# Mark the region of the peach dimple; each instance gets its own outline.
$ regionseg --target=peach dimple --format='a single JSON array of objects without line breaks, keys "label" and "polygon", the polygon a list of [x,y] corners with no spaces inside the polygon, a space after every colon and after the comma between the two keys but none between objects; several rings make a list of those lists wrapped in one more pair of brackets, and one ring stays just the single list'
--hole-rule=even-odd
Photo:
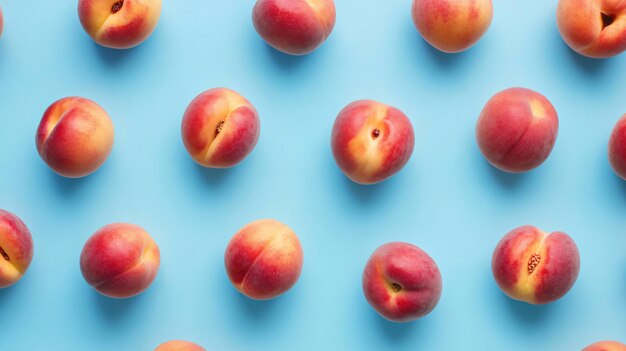
[{"label": "peach dimple", "polygon": [[560,232],[546,233],[533,226],[523,226],[513,230],[504,236],[495,249],[492,259],[492,269],[495,280],[503,291],[511,298],[533,304],[545,304],[558,300],[569,291],[576,281],[580,267],[580,258],[578,250],[574,242],[567,234]]},{"label": "peach dimple", "polygon": [[409,160],[414,148],[414,132],[410,120],[399,109],[371,100],[362,100],[351,103],[342,110],[337,117],[333,126],[331,140],[332,151],[337,164],[346,176],[355,182],[363,184],[371,184],[383,181],[401,170]]},{"label": "peach dimple", "polygon": [[521,88],[511,88],[499,92],[490,99],[482,110],[476,126],[476,137],[479,148],[487,160],[494,166],[506,172],[527,172],[541,165],[549,156],[554,146],[558,132],[558,115],[549,100],[542,95],[529,89]]},{"label": "peach dimple", "polygon": [[276,49],[292,55],[302,55],[310,53],[322,45],[331,33],[335,23],[336,12],[333,0],[257,0],[253,10],[253,23],[256,30],[267,43]]},{"label": "peach dimple", "polygon": [[373,253],[368,261],[363,274],[362,286],[366,299],[375,310],[383,317],[395,322],[406,322],[420,318],[431,312],[438,303],[442,289],[441,275],[435,262],[427,253],[415,246],[407,243],[395,242],[386,244],[380,247]]},{"label": "peach dimple", "polygon": [[258,140],[260,132],[260,123],[257,111],[251,103],[238,93],[229,89],[221,88],[206,90],[194,99],[189,105],[182,120],[181,133],[184,144],[191,157],[199,164],[205,167],[218,168],[224,168],[233,167],[247,157],[253,150]]},{"label": "peach dimple", "polygon": [[81,97],[68,97],[55,102],[45,111],[36,134],[36,147],[41,157],[51,169],[60,175],[72,178],[83,177],[94,172],[104,163],[111,151],[114,140],[114,127],[108,115],[99,105],[92,101]]},{"label": "peach dimple", "polygon": [[225,262],[226,270],[230,280],[239,291],[248,297],[259,300],[271,299],[282,294],[291,288],[297,281],[301,273],[303,262],[303,252],[298,237],[289,227],[279,221],[266,219],[253,222],[241,229],[229,242],[225,255]]},{"label": "peach dimple", "polygon": [[132,224],[120,223],[114,223],[103,227],[90,237],[84,247],[80,257],[80,267],[85,280],[100,293],[106,296],[116,298],[128,298],[139,294],[148,288],[156,277],[160,264],[160,252],[157,245],[147,232],[140,227]]},{"label": "peach dimple", "polygon": [[106,47],[120,49],[130,48],[139,45],[149,37],[156,27],[161,13],[162,0],[78,0],[78,11],[80,22],[87,33],[99,44]]},{"label": "peach dimple", "polygon": [[31,234],[27,227],[18,217],[11,213],[0,209],[0,289],[12,286],[20,280],[30,265],[33,257],[33,242]]},{"label": "peach dimple", "polygon": [[626,50],[626,2],[611,0],[559,0],[557,8],[557,22],[559,31],[563,39],[570,48],[582,55],[593,58],[606,58],[620,54]]}]

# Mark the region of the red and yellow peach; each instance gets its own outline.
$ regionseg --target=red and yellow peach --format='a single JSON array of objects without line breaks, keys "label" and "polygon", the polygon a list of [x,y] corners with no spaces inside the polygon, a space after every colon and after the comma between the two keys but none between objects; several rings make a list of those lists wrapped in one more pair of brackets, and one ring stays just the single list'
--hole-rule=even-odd
[{"label": "red and yellow peach", "polygon": [[497,283],[504,293],[513,299],[533,304],[546,304],[557,300],[564,296],[573,286],[578,276],[580,267],[580,256],[576,245],[569,235],[561,232],[546,233],[535,227],[526,225],[515,229],[505,235],[498,244],[493,254],[492,261],[492,272]]},{"label": "red and yellow peach", "polygon": [[626,3],[622,1],[604,0],[559,0],[557,8],[557,23],[559,31],[564,41],[575,51],[582,55],[593,58],[605,58],[617,55],[626,50]]},{"label": "red and yellow peach", "polygon": [[340,168],[346,176],[355,182],[362,184],[372,184],[380,182],[390,177],[402,169],[409,160],[414,148],[414,133],[412,125],[406,115],[396,108],[372,100],[362,100],[351,103],[340,112],[335,121],[332,132],[331,145],[335,160]]},{"label": "red and yellow peach", "polygon": [[157,347],[154,351],[206,351],[204,348],[194,343],[185,341],[176,340],[172,341],[166,342]]},{"label": "red and yellow peach", "polygon": [[189,105],[183,117],[181,131],[184,144],[191,157],[199,164],[205,167],[216,168],[226,168],[235,166],[250,154],[254,148],[258,140],[260,132],[260,123],[257,111],[251,103],[238,93],[229,89],[221,88],[206,90],[195,98]]},{"label": "red and yellow peach", "polygon": [[78,12],[80,21],[85,31],[99,44],[105,47],[123,49],[134,47],[145,41],[152,33],[156,27],[161,13],[162,1],[158,0],[78,0]]},{"label": "red and yellow peach", "polygon": [[114,140],[114,128],[112,122],[106,112],[96,103],[88,99],[77,97],[68,97],[55,102],[46,110],[40,123],[36,135],[36,146],[41,157],[50,168],[60,175],[72,178],[83,177],[94,172],[103,164],[110,153]]},{"label": "red and yellow peach", "polygon": [[152,283],[156,276],[160,265],[160,252],[158,246],[149,234],[139,226],[123,223],[113,223],[100,229],[87,240],[80,257],[80,267],[85,281],[103,295],[115,298],[128,298],[139,294],[146,290]]},{"label": "red and yellow peach", "polygon": [[626,351],[626,344],[621,343],[616,341],[601,341],[588,346],[581,351]]},{"label": "red and yellow peach", "polygon": [[458,0],[454,1],[440,0],[414,0],[412,8],[412,18],[417,29],[424,39],[431,45],[441,51],[449,53],[461,52],[470,48],[480,39],[490,26],[493,15],[493,5],[491,0]]},{"label": "red and yellow peach", "polygon": [[616,124],[612,132],[609,143],[609,161],[615,173],[622,179],[626,180],[626,113]]},{"label": "red and yellow peach", "polygon": [[440,272],[435,262],[426,252],[411,244],[399,242],[392,242],[381,246],[371,255],[363,273],[362,286],[366,298],[370,305],[383,317],[394,322],[407,322],[423,317],[432,311],[438,303],[442,290],[442,280]]},{"label": "red and yellow peach", "polygon": [[476,129],[476,136],[479,148],[490,163],[501,170],[508,172],[526,172],[539,166],[548,158],[554,146],[558,132],[559,121],[557,113],[549,100],[542,95],[529,89],[521,88],[511,88],[502,91],[493,96],[486,104],[479,117]]},{"label": "red and yellow peach", "polygon": [[275,220],[267,219],[253,222],[247,225],[234,235],[228,245],[225,255],[225,264],[228,277],[237,290],[249,297],[258,300],[265,300],[274,298],[286,292],[296,283],[301,273],[303,262],[303,251],[297,236],[287,225]]},{"label": "red and yellow peach", "polygon": [[31,234],[27,227],[18,217],[11,213],[0,209],[0,289],[12,286],[20,280],[27,270],[33,258],[33,242]]},{"label": "red and yellow peach", "polygon": [[253,23],[256,30],[267,43],[276,49],[289,54],[296,55],[308,54],[321,46],[330,35],[335,24],[336,12],[333,0],[258,0],[253,10]]}]

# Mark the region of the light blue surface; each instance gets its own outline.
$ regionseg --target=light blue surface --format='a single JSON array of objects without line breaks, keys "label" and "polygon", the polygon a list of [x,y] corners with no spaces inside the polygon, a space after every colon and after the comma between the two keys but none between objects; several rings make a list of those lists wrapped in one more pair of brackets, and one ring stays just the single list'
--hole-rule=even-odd
[{"label": "light blue surface", "polygon": [[[573,54],[560,39],[555,22],[556,1],[496,1],[493,25],[477,46],[464,54],[446,55],[433,50],[419,37],[410,18],[410,1],[337,0],[338,22],[328,43],[308,57],[288,57],[267,47],[254,31],[251,21],[252,1],[165,0],[160,26],[148,41],[132,51],[114,51],[97,47],[79,26],[75,1],[1,1],[6,21],[0,48],[0,207],[18,214],[33,231],[36,255],[26,277],[15,287],[0,291],[0,350],[150,351],[160,342],[176,338],[193,340],[212,350],[575,350],[600,339],[626,340],[626,184],[611,173],[605,149],[614,122],[626,111],[626,56],[596,62]],[[477,114],[491,95],[512,85],[535,89],[550,98],[560,116],[560,130],[555,149],[546,164],[527,175],[508,175],[491,168],[483,159],[473,139]],[[412,119],[416,132],[416,148],[410,163],[396,176],[379,186],[363,187],[348,182],[335,165],[330,149],[330,131],[337,112],[352,100],[371,98],[399,107]],[[537,307],[511,301],[497,288],[490,271],[491,253],[501,236],[522,223],[569,233],[579,245],[582,261],[579,279],[568,295],[552,305]],[[360,285],[362,269],[371,252],[386,241],[408,241],[422,247],[438,262],[445,286],[439,306],[427,317],[411,324],[394,324],[381,319],[364,300]],[[303,273],[295,288],[273,302],[254,302],[239,295],[228,281],[223,265],[223,253],[230,236],[249,221],[267,217],[283,220],[299,234],[306,255]],[[224,85],[242,93],[259,109],[262,125],[261,139],[251,156],[234,169],[223,171],[202,170],[187,154],[180,139],[180,122],[186,106],[201,90]],[[117,129],[114,150],[105,165],[93,176],[69,181],[52,173],[38,157],[33,136],[45,108],[58,98],[75,94],[93,99],[107,109]],[[100,297],[82,280],[77,259],[85,240],[101,226],[116,221],[133,222],[147,229],[161,247],[162,266],[154,285],[142,296],[122,301]]]}]

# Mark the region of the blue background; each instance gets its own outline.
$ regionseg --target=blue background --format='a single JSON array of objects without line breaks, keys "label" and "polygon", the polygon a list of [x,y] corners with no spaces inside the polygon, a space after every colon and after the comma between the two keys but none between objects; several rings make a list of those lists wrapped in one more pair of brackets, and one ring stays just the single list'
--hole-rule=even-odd
[{"label": "blue background", "polygon": [[[560,39],[555,22],[556,1],[497,1],[492,26],[477,46],[462,54],[446,55],[433,50],[420,38],[410,19],[410,1],[337,0],[338,21],[332,36],[320,50],[306,57],[288,57],[266,46],[253,29],[250,16],[254,1],[165,0],[161,20],[155,34],[140,47],[123,52],[100,48],[84,33],[77,18],[76,1],[2,1],[6,22],[0,48],[0,207],[18,214],[31,229],[36,245],[35,259],[25,278],[16,286],[0,291],[0,340],[2,350],[150,350],[163,341],[176,338],[193,340],[212,350],[575,350],[600,339],[626,340],[626,184],[613,174],[607,160],[607,141],[615,122],[626,110],[626,55],[608,60],[590,60],[573,53]],[[416,132],[416,150],[404,170],[381,185],[366,187],[350,183],[335,165],[330,149],[330,131],[337,112],[349,102],[366,97],[399,107],[412,119]],[[545,164],[529,174],[511,175],[495,170],[484,160],[475,143],[474,128],[480,110],[493,93],[512,86],[530,87],[546,95],[558,110],[561,125],[555,149]],[[582,261],[580,277],[568,296],[548,306],[532,306],[510,300],[498,289],[490,273],[491,252],[503,234],[524,223],[569,233],[579,245]],[[252,155],[236,168],[222,171],[201,169],[187,155],[180,138],[180,121],[187,105],[200,91],[223,85],[241,92],[259,109],[262,123],[261,139]],[[442,300],[432,314],[412,324],[394,324],[379,317],[364,299],[360,284],[362,269],[372,251],[384,242],[408,241],[422,247],[437,261],[444,279]],[[302,277],[290,292],[271,302],[256,302],[243,297],[230,285],[223,267],[223,252],[232,234],[249,221],[269,217],[279,219],[297,231],[306,253]],[[63,179],[50,171],[36,153],[34,135],[42,113],[54,101],[72,94],[94,99],[108,111],[117,129],[114,150],[105,165],[94,175],[78,180]],[[133,222],[146,228],[160,245],[163,265],[153,286],[144,295],[128,300],[114,300],[99,296],[82,280],[77,260],[85,240],[102,225],[118,221]]]}]

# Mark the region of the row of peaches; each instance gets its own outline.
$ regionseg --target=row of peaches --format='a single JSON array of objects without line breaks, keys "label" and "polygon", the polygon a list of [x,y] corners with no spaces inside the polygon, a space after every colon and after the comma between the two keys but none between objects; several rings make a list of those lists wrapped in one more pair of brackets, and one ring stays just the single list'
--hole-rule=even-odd
[{"label": "row of peaches", "polygon": [[[410,119],[397,108],[370,100],[361,100],[349,104],[339,113],[332,128],[331,147],[336,163],[348,178],[360,184],[372,184],[384,181],[402,169],[410,159],[414,148],[414,131]],[[496,94],[486,103],[477,122],[476,137],[480,150],[490,163],[501,170],[509,172],[526,172],[538,167],[547,159],[556,142],[559,122],[556,110],[547,98],[537,92],[523,88],[510,88]],[[192,100],[184,113],[181,130],[182,138],[187,151],[196,162],[204,167],[219,168],[233,167],[245,159],[254,149],[260,134],[260,122],[258,112],[252,104],[237,92],[224,88],[216,88],[205,91]],[[96,171],[106,160],[112,149],[114,141],[113,123],[105,110],[93,101],[79,97],[68,97],[55,102],[45,111],[36,133],[36,146],[40,156],[50,168],[60,175],[73,178],[86,176]],[[616,124],[609,140],[609,160],[618,177],[626,179],[626,114]]]},{"label": "row of peaches", "polygon": [[[580,268],[580,256],[576,245],[570,236],[562,232],[547,233],[535,227],[526,225],[515,229],[506,234],[497,245],[492,256],[492,273],[500,289],[511,298],[533,304],[546,304],[558,300],[568,292],[577,280]],[[435,261],[424,251],[410,243],[390,242],[377,248],[366,263],[362,278],[362,287],[366,300],[382,317],[395,322],[408,322],[429,314],[438,304],[442,290],[442,276]],[[240,229],[231,239],[226,247],[224,259],[226,272],[233,286],[247,297],[258,300],[274,299],[295,285],[301,274],[304,255],[299,239],[291,228],[276,220],[266,219],[252,222]],[[124,223],[112,223],[98,230],[87,240],[80,255],[80,268],[85,281],[102,295],[114,298],[129,298],[144,292],[154,281],[160,266],[160,249],[152,237],[140,226]],[[18,282],[26,272],[32,260],[34,252],[33,238],[26,225],[14,214],[0,209],[0,288],[6,288]],[[183,341],[172,341],[157,347],[156,351],[200,351],[204,349],[195,344]],[[626,351],[626,345],[615,341],[603,341],[587,347],[584,351]]]},{"label": "row of peaches", "polygon": [[[255,29],[268,44],[280,51],[294,55],[308,54],[323,44],[330,35],[336,23],[336,11],[334,0],[256,0],[252,17]],[[604,58],[617,55],[626,50],[626,4],[622,1],[596,0],[559,0],[556,18],[559,31],[564,41],[579,54],[595,58]],[[417,30],[428,43],[443,52],[454,53],[469,49],[483,36],[490,26],[493,16],[493,0],[413,0],[411,14]],[[111,48],[124,49],[139,45],[149,37],[156,27],[161,14],[162,0],[78,0],[79,19],[86,32],[100,45]],[[3,27],[2,12],[0,8],[0,35]]]}]

